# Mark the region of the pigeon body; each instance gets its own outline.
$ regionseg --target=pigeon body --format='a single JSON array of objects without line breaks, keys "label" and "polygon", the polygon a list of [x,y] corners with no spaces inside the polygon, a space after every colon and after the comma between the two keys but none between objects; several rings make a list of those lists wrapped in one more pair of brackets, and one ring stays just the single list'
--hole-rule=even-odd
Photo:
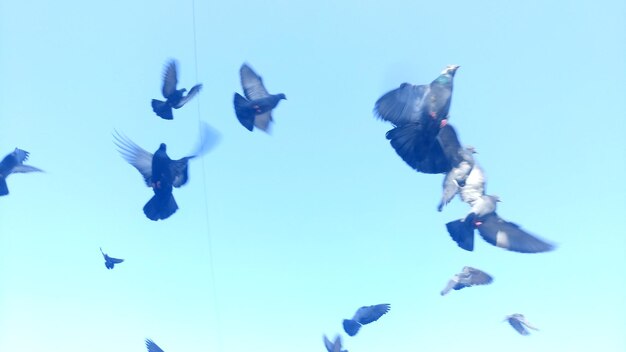
[{"label": "pigeon body", "polygon": [[455,274],[444,289],[440,293],[442,296],[447,294],[451,289],[460,290],[464,288],[473,286],[478,285],[485,285],[489,284],[494,280],[491,276],[484,272],[480,270],[471,267],[465,266],[461,273]]},{"label": "pigeon body", "polygon": [[146,347],[148,351],[149,352],[164,352],[159,346],[150,339],[146,339],[145,344],[146,342]]},{"label": "pigeon body", "polygon": [[8,195],[9,193],[8,186],[6,182],[6,179],[10,174],[15,173],[42,172],[44,171],[35,167],[22,164],[27,160],[29,156],[29,152],[16,148],[13,152],[5,156],[0,163],[0,196]]},{"label": "pigeon body", "polygon": [[243,64],[240,69],[240,77],[245,97],[237,93],[234,94],[234,107],[237,118],[242,125],[251,132],[255,127],[264,131],[268,132],[270,125],[273,120],[271,113],[281,100],[286,99],[285,94],[269,94],[262,82],[262,78],[251,69],[249,65]]},{"label": "pigeon body", "polygon": [[383,315],[387,313],[390,308],[390,304],[377,304],[379,305],[365,306],[358,309],[354,315],[352,319],[343,319],[343,326],[346,333],[350,336],[356,335],[362,325],[368,324],[377,320]]},{"label": "pigeon body", "polygon": [[538,331],[538,329],[531,325],[525,318],[523,314],[515,314],[509,315],[505,317],[505,320],[509,322],[509,323],[516,331],[522,335],[529,335],[527,328]]},{"label": "pigeon body", "polygon": [[118,264],[123,262],[125,260],[121,259],[115,258],[109,256],[103,252],[101,248],[100,249],[100,250],[105,260],[105,267],[110,270],[111,269],[113,269],[115,264]]},{"label": "pigeon body", "polygon": [[215,144],[218,139],[217,133],[211,130],[206,124],[202,124],[200,141],[196,151],[190,155],[177,160],[170,159],[166,151],[166,145],[162,143],[154,154],[149,153],[121,134],[114,135],[116,143],[123,158],[138,170],[143,176],[147,186],[153,189],[154,195],[145,205],[143,209],[145,216],[154,221],[166,219],[179,209],[172,193],[174,187],[178,188],[186,184],[188,180],[188,161],[205,153]]},{"label": "pigeon body", "polygon": [[450,202],[455,195],[459,192],[460,187],[465,186],[466,181],[474,166],[474,160],[472,155],[475,151],[470,147],[468,148],[461,149],[457,152],[460,158],[460,162],[452,167],[444,179],[443,186],[442,198],[438,206],[438,211],[442,211],[443,207]]},{"label": "pigeon body", "polygon": [[172,108],[177,109],[181,108],[201,90],[203,84],[196,84],[185,96],[186,89],[176,89],[178,83],[177,64],[175,60],[169,60],[166,65],[163,76],[162,94],[167,99],[164,101],[153,99],[151,103],[154,112],[163,119],[172,120],[173,118]]},{"label": "pigeon body", "polygon": [[346,350],[342,350],[342,344],[341,338],[338,334],[333,342],[331,342],[325,335],[323,337],[325,346],[328,352],[349,352]]}]

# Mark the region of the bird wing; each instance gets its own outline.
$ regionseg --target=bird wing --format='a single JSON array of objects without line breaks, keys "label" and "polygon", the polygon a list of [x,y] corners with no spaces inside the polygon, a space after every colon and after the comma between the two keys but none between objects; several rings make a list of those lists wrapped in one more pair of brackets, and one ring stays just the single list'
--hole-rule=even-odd
[{"label": "bird wing", "polygon": [[457,181],[455,179],[455,175],[452,171],[445,175],[447,176],[444,178],[443,187],[442,197],[438,207],[438,211],[442,211],[443,207],[449,203],[456,194],[458,192],[459,188]]},{"label": "bird wing", "polygon": [[177,103],[176,107],[179,108],[183,106],[190,100],[199,93],[203,86],[202,84],[195,84],[190,90],[184,97],[182,97],[178,104]]},{"label": "bird wing", "polygon": [[414,85],[407,83],[402,83],[400,87],[385,94],[375,102],[374,112],[378,118],[390,122],[396,126],[401,126],[410,123],[421,121],[424,102],[425,97],[430,88],[426,85]]},{"label": "bird wing", "polygon": [[470,267],[465,267],[463,271],[470,275],[468,275],[468,280],[471,285],[485,285],[490,284],[493,280],[493,278],[489,275],[481,270]]},{"label": "bird wing", "polygon": [[188,163],[189,157],[185,157],[178,160],[173,160],[169,165],[171,174],[173,178],[172,185],[175,187],[180,187],[188,182]]},{"label": "bird wing", "polygon": [[146,345],[148,352],[165,352],[157,345],[151,340],[150,339],[146,339]]},{"label": "bird wing", "polygon": [[257,115],[255,115],[254,120],[254,126],[257,128],[266,132],[270,131],[269,130],[270,123],[273,121],[271,113],[271,110],[264,113]]},{"label": "bird wing", "polygon": [[484,240],[495,246],[512,251],[524,253],[534,253],[550,251],[554,249],[554,245],[546,242],[532,235],[520,228],[517,224],[503,220],[495,212],[480,218],[477,227]]},{"label": "bird wing", "polygon": [[527,328],[534,330],[539,331],[539,329],[530,324],[525,318],[521,319],[520,318],[520,322]]},{"label": "bird wing", "polygon": [[390,309],[390,304],[377,304],[379,305],[366,306],[359,308],[352,319],[362,324],[367,324],[375,321],[379,319],[383,315],[387,313]]},{"label": "bird wing", "polygon": [[446,286],[440,293],[443,297],[445,295],[458,284],[458,281],[456,275],[450,280],[449,280]]},{"label": "bird wing", "polygon": [[334,350],[334,344],[324,335],[323,337],[325,346],[328,352],[333,352]]},{"label": "bird wing", "polygon": [[114,264],[118,264],[123,262],[124,260],[125,259],[112,258],[114,257],[107,256],[107,261]]},{"label": "bird wing", "polygon": [[511,317],[508,319],[509,324],[519,333],[523,335],[528,335],[529,333],[520,322],[518,319]]},{"label": "bird wing", "polygon": [[152,167],[152,162],[153,154],[148,152],[137,145],[127,137],[115,131],[114,136],[115,140],[114,142],[119,149],[118,150],[124,159],[138,170],[144,178],[147,185],[151,187]]},{"label": "bird wing", "polygon": [[450,164],[445,156],[439,143],[435,143],[437,132],[432,132],[430,127],[421,122],[415,122],[395,128],[387,132],[386,137],[398,155],[410,166],[419,172],[431,174],[446,172],[450,170]]},{"label": "bird wing", "polygon": [[178,84],[177,75],[177,64],[175,60],[169,60],[166,64],[163,75],[162,95],[167,98],[176,92],[177,82]]},{"label": "bird wing", "polygon": [[471,170],[467,176],[464,186],[459,188],[459,193],[462,201],[467,203],[472,207],[476,201],[482,198],[485,193],[485,177],[484,173],[482,169],[478,164],[474,164]]},{"label": "bird wing", "polygon": [[220,133],[205,122],[201,121],[199,124],[199,139],[193,152],[189,154],[189,158],[197,157],[201,156],[205,154],[214,148],[218,143],[221,137]]},{"label": "bird wing", "polygon": [[42,172],[44,171],[40,169],[32,166],[26,165],[20,164],[22,165],[16,165],[11,171],[11,173],[19,173],[38,172]]},{"label": "bird wing", "polygon": [[254,100],[264,98],[270,96],[263,84],[262,78],[253,71],[247,64],[243,64],[240,69],[240,74],[241,82],[244,92],[245,97],[250,100]]},{"label": "bird wing", "polygon": [[451,124],[447,124],[440,128],[437,136],[437,140],[441,146],[442,152],[445,157],[448,161],[452,167],[456,167],[464,160],[461,153],[462,149],[458,136],[454,128]]}]

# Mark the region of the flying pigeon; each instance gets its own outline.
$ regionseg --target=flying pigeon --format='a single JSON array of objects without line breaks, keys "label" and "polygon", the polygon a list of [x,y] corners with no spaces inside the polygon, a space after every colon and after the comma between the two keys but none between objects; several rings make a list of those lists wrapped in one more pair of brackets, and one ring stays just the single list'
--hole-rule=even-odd
[{"label": "flying pigeon", "polygon": [[148,351],[149,352],[164,352],[159,346],[150,339],[146,339],[145,344],[146,342],[146,347]]},{"label": "flying pigeon", "polygon": [[105,260],[105,265],[107,269],[113,269],[115,264],[118,264],[123,262],[125,260],[121,259],[115,258],[109,256],[103,252],[101,248],[100,249],[100,250]]},{"label": "flying pigeon", "polygon": [[242,125],[251,132],[255,127],[264,131],[268,132],[270,124],[273,120],[271,113],[281,100],[286,98],[285,94],[269,94],[263,84],[262,78],[251,69],[250,66],[244,63],[240,69],[241,84],[244,91],[245,98],[236,92],[234,95],[234,107],[237,118]]},{"label": "flying pigeon", "polygon": [[333,342],[331,342],[325,335],[323,337],[325,346],[328,352],[349,352],[346,350],[342,350],[342,344],[341,338],[338,334]]},{"label": "flying pigeon", "polygon": [[511,326],[519,333],[522,335],[529,335],[529,331],[525,328],[527,328],[538,331],[539,330],[528,323],[525,318],[523,314],[515,314],[509,315],[505,317],[505,321],[508,321]]},{"label": "flying pigeon", "polygon": [[[408,164],[415,169],[422,172],[433,173],[421,170],[420,163],[431,154],[431,147],[437,137],[440,128],[446,126],[451,101],[454,75],[459,65],[448,65],[437,78],[428,85],[413,85],[405,82],[398,88],[387,93],[377,100],[374,109],[376,116],[381,119],[392,123],[395,128],[387,132],[386,136],[390,141],[397,154]],[[439,171],[434,173],[445,172]]]},{"label": "flying pigeon", "polygon": [[185,88],[177,90],[178,76],[177,62],[175,60],[171,60],[166,63],[163,75],[163,80],[162,93],[166,100],[167,101],[161,101],[153,98],[151,104],[154,112],[160,117],[167,120],[173,120],[172,108],[178,109],[182,107],[200,91],[202,87],[202,84],[197,84],[185,95],[186,90]]},{"label": "flying pigeon", "polygon": [[447,294],[451,289],[460,290],[466,287],[469,287],[477,285],[485,285],[490,284],[493,280],[491,276],[484,272],[480,270],[467,266],[465,266],[461,273],[455,274],[444,289],[440,293],[442,296]]},{"label": "flying pigeon", "polygon": [[343,326],[346,333],[350,336],[356,335],[362,325],[368,324],[377,320],[383,315],[387,313],[390,309],[390,304],[377,304],[379,305],[365,306],[358,309],[354,315],[352,319],[343,319]]},{"label": "flying pigeon", "polygon": [[118,133],[114,135],[116,144],[122,157],[139,171],[144,178],[147,186],[152,187],[154,195],[145,205],[143,209],[145,216],[154,221],[166,219],[177,210],[178,206],[172,194],[173,187],[180,187],[188,182],[188,161],[204,154],[215,145],[219,138],[217,133],[206,124],[202,123],[200,130],[201,137],[196,151],[190,155],[177,160],[170,159],[166,151],[166,143],[161,143],[157,151],[152,154],[143,149],[126,137]]},{"label": "flying pigeon", "polygon": [[9,193],[8,187],[6,181],[6,179],[10,174],[15,173],[42,172],[44,171],[40,169],[32,166],[22,164],[27,160],[29,156],[29,152],[16,148],[13,152],[5,156],[4,158],[0,163],[0,196],[8,195]]}]

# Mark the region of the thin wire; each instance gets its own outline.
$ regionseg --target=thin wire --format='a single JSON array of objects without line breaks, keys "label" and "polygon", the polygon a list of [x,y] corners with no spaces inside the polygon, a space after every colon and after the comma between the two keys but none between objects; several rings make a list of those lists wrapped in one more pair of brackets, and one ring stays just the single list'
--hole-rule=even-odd
[{"label": "thin wire", "polygon": [[[215,316],[216,327],[218,347],[218,351],[222,351],[222,344],[220,324],[220,319],[217,289],[213,258],[212,243],[210,228],[209,213],[209,204],[207,194],[208,187],[206,181],[206,174],[204,158],[200,158],[201,160],[202,167],[205,210],[205,220],[207,235],[208,250],[209,256],[210,276],[214,294],[213,295],[213,301]],[[196,22],[196,11],[195,0],[192,0],[192,18],[193,32],[194,52],[195,74],[196,82],[199,82],[198,71],[198,54],[197,45]],[[198,116],[198,125],[200,128],[202,123],[201,118],[200,99],[196,99],[197,112]]]}]

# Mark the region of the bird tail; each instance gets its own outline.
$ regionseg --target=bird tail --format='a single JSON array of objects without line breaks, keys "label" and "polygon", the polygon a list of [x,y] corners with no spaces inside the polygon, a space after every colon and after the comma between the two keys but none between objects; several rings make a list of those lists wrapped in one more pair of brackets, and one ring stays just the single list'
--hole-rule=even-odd
[{"label": "bird tail", "polygon": [[468,251],[473,251],[474,243],[474,229],[473,224],[474,223],[460,220],[457,220],[446,223],[446,227],[452,239],[456,242],[459,247]]},{"label": "bird tail", "polygon": [[361,326],[357,321],[350,319],[344,319],[343,322],[343,326],[345,331],[349,336],[353,336],[356,335],[359,330]]},{"label": "bird tail", "polygon": [[167,120],[172,120],[173,118],[172,109],[166,102],[154,99],[153,98],[151,104],[154,112],[160,117]]},{"label": "bird tail", "polygon": [[387,132],[386,137],[390,142],[397,154],[410,166],[417,170],[420,162],[424,160],[430,151],[431,147],[434,142],[437,135],[437,130],[433,130],[421,123],[413,123],[397,127]]},{"label": "bird tail", "polygon": [[8,187],[6,181],[4,177],[0,177],[0,196],[8,195],[9,193]]},{"label": "bird tail", "polygon": [[166,219],[176,212],[178,208],[177,204],[172,194],[168,192],[168,194],[161,195],[155,194],[145,205],[143,209],[144,213],[149,219],[154,221]]},{"label": "bird tail", "polygon": [[255,118],[254,113],[245,107],[249,101],[246,98],[235,92],[234,97],[234,106],[236,115],[238,120],[244,127],[250,131],[252,131],[254,126],[254,122]]}]

